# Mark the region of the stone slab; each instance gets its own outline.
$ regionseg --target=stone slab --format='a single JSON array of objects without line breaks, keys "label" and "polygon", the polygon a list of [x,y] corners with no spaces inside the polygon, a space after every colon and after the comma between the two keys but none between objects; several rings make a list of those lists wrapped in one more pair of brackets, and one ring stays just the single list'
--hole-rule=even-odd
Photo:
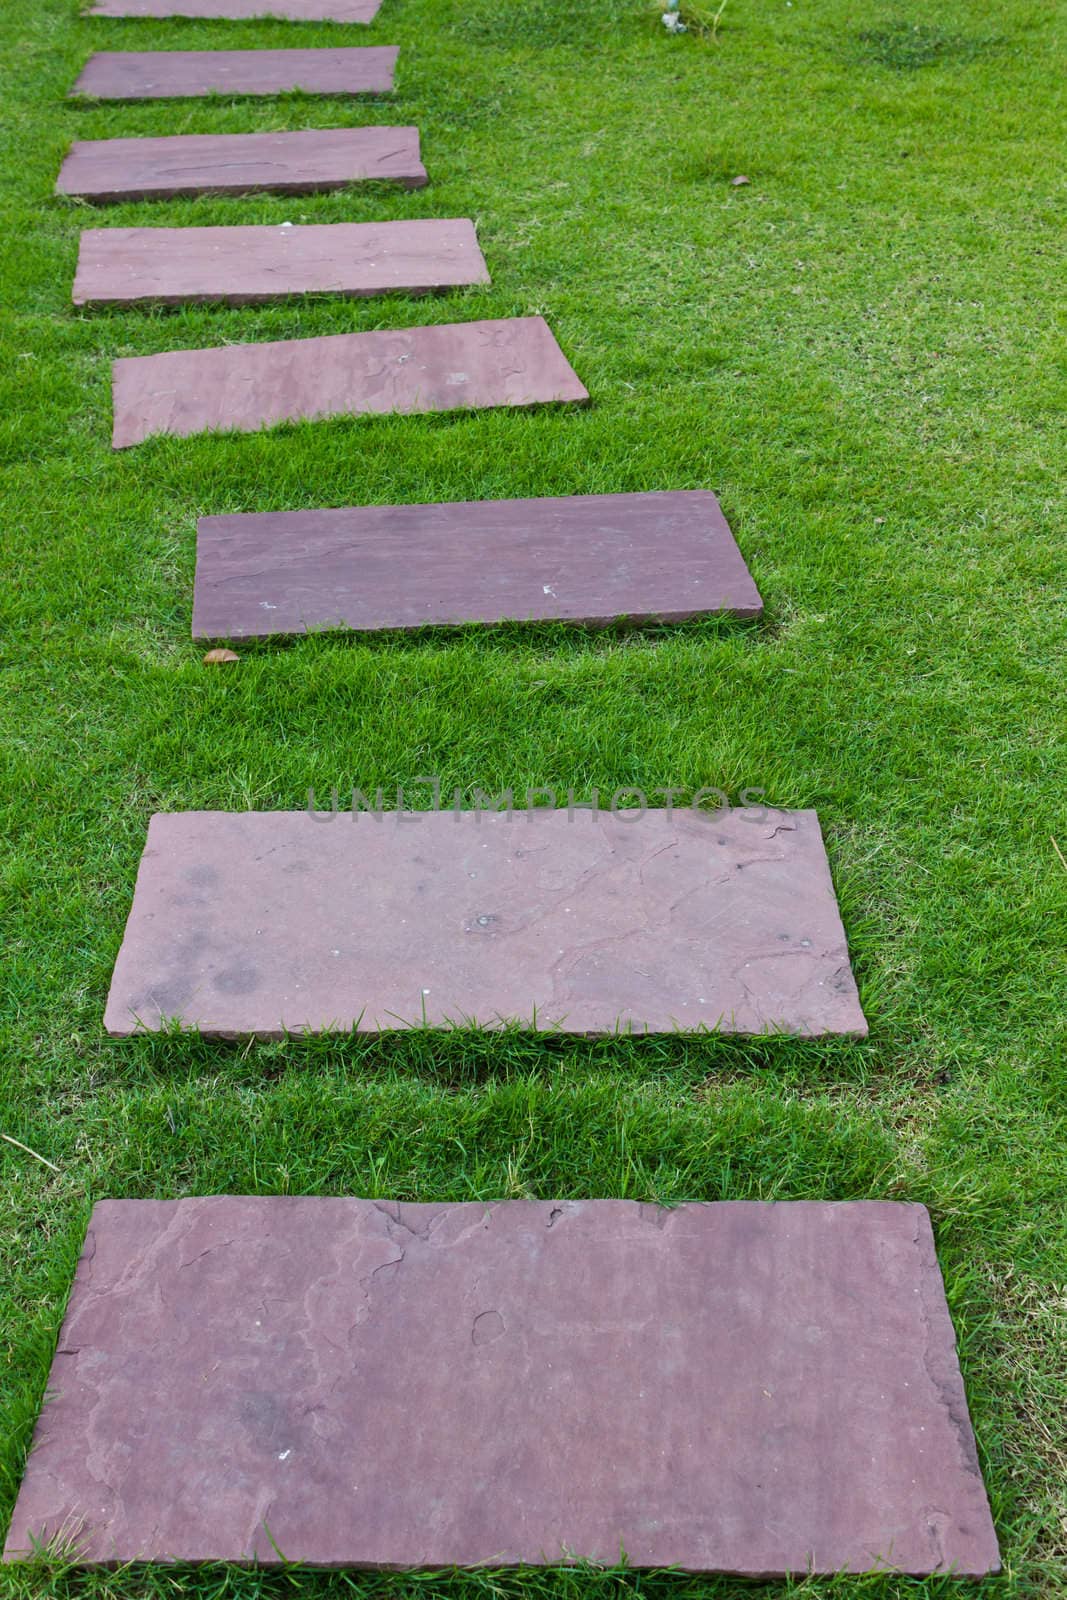
[{"label": "stone slab", "polygon": [[270,96],[295,91],[318,95],[341,96],[390,93],[393,89],[398,46],[280,50],[100,52],[91,56],[69,95],[115,101],[195,97],[217,94],[228,96]]},{"label": "stone slab", "polygon": [[293,194],[339,190],[364,181],[389,181],[407,189],[425,186],[427,179],[420,157],[418,129],[411,127],[360,127],[227,135],[183,135],[74,142],[55,183],[57,195],[99,203],[209,195],[239,195],[258,192]]},{"label": "stone slab", "polygon": [[181,351],[118,360],[113,364],[114,448],[124,448],[157,433],[185,436],[207,430],[253,431],[282,421],[356,415],[441,412],[588,400],[588,396],[542,318],[531,317],[324,336],[300,340]]},{"label": "stone slab", "polygon": [[398,292],[423,293],[490,282],[473,223],[467,219],[407,219],[380,223],[162,228],[109,228],[82,231],[72,299],[76,306],[176,305],[213,302],[234,305],[261,303],[289,295],[315,293],[362,297]]},{"label": "stone slab", "polygon": [[380,506],[202,518],[198,524],[197,562],[192,631],[194,638],[251,638],[330,628],[370,630],[513,620],[564,620],[595,626],[617,619],[676,622],[707,613],[759,616],[763,604],[713,493],[670,492],[407,506]]},{"label": "stone slab", "polygon": [[591,1561],[635,1566],[768,1577],[876,1569],[975,1576],[998,1570],[999,1552],[978,1464],[952,1327],[925,1207],[893,1202],[696,1203],[669,1209],[619,1200],[420,1204],[340,1198],[218,1197],[160,1201],[100,1200],[94,1210],[4,1555],[11,1561],[48,1539],[64,1541],[75,1563],[292,1561],[327,1567],[438,1568]]},{"label": "stone slab", "polygon": [[85,14],[94,17],[131,18],[191,18],[221,20],[246,20],[266,17],[297,22],[370,23],[380,8],[381,0],[96,0]]},{"label": "stone slab", "polygon": [[153,816],[104,1017],[109,1033],[122,1036],[173,1022],[216,1036],[280,1038],[287,1033],[382,1032],[411,1026],[520,1025],[547,1033],[601,1035],[704,1029],[746,1034],[786,1031],[808,1036],[866,1033],[816,814],[810,811],[655,809],[613,813],[578,810],[357,812],[179,813]]}]

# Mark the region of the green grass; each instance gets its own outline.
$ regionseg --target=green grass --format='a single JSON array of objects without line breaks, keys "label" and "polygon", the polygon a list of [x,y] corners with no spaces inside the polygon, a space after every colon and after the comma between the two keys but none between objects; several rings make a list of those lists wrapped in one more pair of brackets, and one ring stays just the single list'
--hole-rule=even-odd
[{"label": "green grass", "polygon": [[[11,1507],[91,1201],[218,1191],[352,1193],[417,1199],[536,1196],[908,1198],[931,1207],[1005,1567],[988,1596],[1067,1595],[1067,1288],[1064,941],[1067,882],[1062,746],[1064,385],[1062,134],[1067,121],[1067,59],[1062,22],[1042,0],[1002,0],[994,27],[979,0],[945,0],[933,25],[904,0],[729,0],[716,43],[670,37],[638,0],[388,0],[372,29],[79,21],[73,0],[4,0],[0,36],[7,69],[0,136],[2,605],[4,1015],[0,1032],[0,1125],[60,1170],[0,1144],[0,1526]],[[100,1016],[150,812],[165,807],[300,807],[309,788],[396,786],[426,772],[460,788],[762,786],[772,804],[819,807],[872,1033],[864,1044],[692,1040],[541,1042],[518,1034],[230,1047],[174,1037],[109,1043]],[[598,635],[516,628],[361,642],[334,636],[244,650],[236,668],[206,669],[188,637],[196,516],[233,510],[701,486],[716,489],[768,604],[765,622]],[[185,346],[543,311],[595,399],[588,411],[369,420],[110,450],[109,358]],[[473,216],[494,286],[428,301],[310,302],[255,309],[74,315],[69,295],[81,225]],[[418,123],[432,182],[424,192],[121,205],[101,214],[50,198],[59,161],[72,137],[304,127],[364,120]],[[303,100],[70,107],[65,92],[91,49],[352,43],[403,45],[395,104]],[[8,1569],[0,1593],[11,1596],[388,1597],[741,1600],[746,1584],[585,1572],[412,1579],[228,1572],[83,1575]],[[882,1578],[770,1587],[773,1596],[943,1595],[954,1587]]]}]

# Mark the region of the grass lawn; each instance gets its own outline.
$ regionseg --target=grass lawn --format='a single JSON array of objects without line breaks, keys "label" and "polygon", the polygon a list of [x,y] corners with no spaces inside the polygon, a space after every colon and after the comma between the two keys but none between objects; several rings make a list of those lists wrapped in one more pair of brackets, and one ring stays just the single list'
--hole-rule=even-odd
[{"label": "grass lawn", "polygon": [[[669,36],[639,0],[386,0],[373,27],[79,21],[75,0],[4,0],[0,299],[2,370],[4,823],[0,1127],[59,1169],[0,1144],[0,1527],[7,1523],[91,1202],[100,1196],[340,1192],[389,1197],[904,1198],[930,1206],[1006,1571],[981,1591],[998,1597],[1067,1595],[1067,1085],[1064,968],[1067,832],[1063,801],[1063,528],[1055,509],[1064,470],[1062,309],[1067,48],[1048,1],[729,0],[716,42]],[[440,1035],[240,1047],[170,1037],[109,1043],[100,1019],[150,813],[160,808],[299,808],[309,788],[397,786],[423,773],[474,789],[762,786],[771,804],[819,808],[872,1035],[864,1044],[667,1039],[587,1043]],[[342,504],[697,487],[717,491],[768,606],[764,621],[585,636],[549,627],[246,647],[236,667],[206,668],[188,636],[197,515]],[[594,400],[589,410],[341,421],[110,451],[109,359],[172,348],[543,312]],[[258,309],[73,314],[70,296],[80,226],[469,216],[476,219],[494,285],[426,301],[296,302]],[[363,121],[417,123],[432,183],[425,191],[123,205],[97,212],[50,197],[72,137],[293,128]],[[401,44],[399,91],[393,104],[303,99],[70,107],[62,98],[93,48]],[[3,1596],[390,1597],[732,1597],[753,1592],[741,1582],[578,1572],[428,1580],[292,1573],[45,1574],[23,1568],[0,1575]],[[955,1585],[880,1578],[771,1586],[775,1596],[943,1595]]]}]

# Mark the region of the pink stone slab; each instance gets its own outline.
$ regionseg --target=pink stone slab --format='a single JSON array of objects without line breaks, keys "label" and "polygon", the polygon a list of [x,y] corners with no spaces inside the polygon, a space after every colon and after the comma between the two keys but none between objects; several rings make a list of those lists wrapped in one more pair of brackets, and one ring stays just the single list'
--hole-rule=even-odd
[{"label": "pink stone slab", "polygon": [[418,130],[413,127],[361,127],[229,135],[187,135],[74,142],[56,182],[56,194],[101,203],[143,199],[246,194],[256,192],[292,194],[338,190],[364,181],[389,181],[408,189],[426,185],[426,173],[420,159]]},{"label": "pink stone slab", "polygon": [[182,351],[117,360],[113,365],[114,448],[124,448],[157,433],[184,436],[207,430],[253,431],[279,422],[342,415],[420,413],[585,400],[589,399],[542,317],[531,317],[326,336],[300,340]]},{"label": "pink stone slab", "polygon": [[762,1577],[880,1570],[975,1577],[999,1570],[999,1552],[975,1449],[953,1330],[925,1207],[893,1202],[717,1202],[666,1209],[624,1200],[413,1204],[343,1198],[220,1197],[156,1201],[100,1200],[94,1210],[4,1555],[11,1561],[54,1539],[79,1563],[296,1561],[322,1567],[445,1568],[590,1561]]},{"label": "pink stone slab", "polygon": [[509,620],[567,620],[596,626],[615,619],[676,621],[711,612],[758,617],[763,605],[713,493],[671,492],[408,506],[383,506],[203,518],[198,525],[193,637],[245,639],[334,627],[367,630]]},{"label": "pink stone slab", "polygon": [[113,101],[204,96],[210,94],[233,96],[269,96],[299,90],[309,94],[340,96],[389,93],[393,88],[398,48],[394,46],[282,50],[98,52],[90,58],[70,93],[71,97],[89,97]]},{"label": "pink stone slab", "polygon": [[216,302],[239,305],[310,293],[365,296],[397,292],[419,293],[490,282],[472,221],[465,219],[418,219],[378,223],[170,228],[95,229],[82,232],[72,299],[76,306],[104,306]]},{"label": "pink stone slab", "polygon": [[377,14],[382,0],[96,0],[86,14],[95,17],[141,18],[164,18],[179,17],[224,20],[241,20],[268,17],[291,21],[322,21],[342,23],[369,23]]},{"label": "pink stone slab", "polygon": [[386,1031],[413,1025],[518,1024],[545,1032],[597,1035],[707,1029],[746,1034],[786,1031],[809,1036],[866,1033],[815,812],[679,809],[611,813],[545,808],[514,813],[481,811],[270,813],[191,812],[153,816],[107,1005],[105,1025],[113,1036],[156,1029],[175,1019],[210,1036],[282,1038],[286,1032]]}]

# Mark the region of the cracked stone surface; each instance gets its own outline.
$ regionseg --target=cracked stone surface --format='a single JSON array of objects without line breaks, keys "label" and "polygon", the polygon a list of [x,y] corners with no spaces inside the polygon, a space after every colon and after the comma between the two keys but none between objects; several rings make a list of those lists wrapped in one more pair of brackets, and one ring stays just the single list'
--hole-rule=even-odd
[{"label": "cracked stone surface", "polygon": [[241,305],[306,293],[365,296],[398,292],[423,293],[491,281],[470,219],[414,219],[380,223],[164,228],[109,228],[82,231],[72,298],[76,306],[179,304],[212,302]]},{"label": "cracked stone surface", "polygon": [[253,431],[282,421],[376,414],[440,412],[588,400],[587,395],[542,317],[530,317],[325,336],[298,340],[180,351],[116,360],[113,365],[114,448],[125,448],[157,433],[184,436],[207,430]]},{"label": "cracked stone surface", "polygon": [[4,1553],[11,1560],[50,1540],[82,1562],[229,1560],[396,1568],[556,1562],[573,1556],[614,1565],[623,1549],[632,1565],[763,1576],[876,1569],[978,1575],[998,1569],[997,1543],[978,1466],[952,1329],[925,1207],[891,1202],[706,1203],[669,1210],[621,1200],[403,1205],[350,1198],[221,1198],[97,1203]]},{"label": "cracked stone surface", "polygon": [[241,20],[268,17],[291,21],[324,21],[344,23],[369,23],[377,14],[382,0],[96,0],[85,15],[100,17],[157,18],[180,17],[225,20]]},{"label": "cracked stone surface", "polygon": [[559,619],[597,626],[616,619],[678,621],[710,612],[758,617],[763,605],[715,497],[708,492],[674,492],[429,505],[388,506],[210,517],[199,520],[193,634],[197,638],[263,637],[322,628],[409,629],[432,624]]},{"label": "cracked stone surface", "polygon": [[363,181],[388,181],[407,188],[424,187],[428,179],[420,157],[419,133],[415,127],[368,126],[363,127],[220,135],[179,135],[74,142],[62,165],[55,187],[55,194],[100,203],[156,198],[259,193],[298,194],[338,190]]},{"label": "cracked stone surface", "polygon": [[392,92],[398,46],[286,49],[282,50],[102,52],[92,55],[70,92],[71,97],[90,97],[113,101],[202,96],[215,93],[231,96],[274,95],[293,91],[334,96]]},{"label": "cracked stone surface", "polygon": [[601,813],[580,810],[368,812],[345,810],[347,795],[337,810],[260,813],[188,812],[153,816],[106,1010],[107,1031],[120,1036],[176,1020],[210,1035],[280,1037],[286,1032],[383,1031],[410,1026],[517,1023],[547,1032],[588,1034],[713,1029],[736,1033],[859,1034],[866,1033],[816,813],[746,810]]}]

